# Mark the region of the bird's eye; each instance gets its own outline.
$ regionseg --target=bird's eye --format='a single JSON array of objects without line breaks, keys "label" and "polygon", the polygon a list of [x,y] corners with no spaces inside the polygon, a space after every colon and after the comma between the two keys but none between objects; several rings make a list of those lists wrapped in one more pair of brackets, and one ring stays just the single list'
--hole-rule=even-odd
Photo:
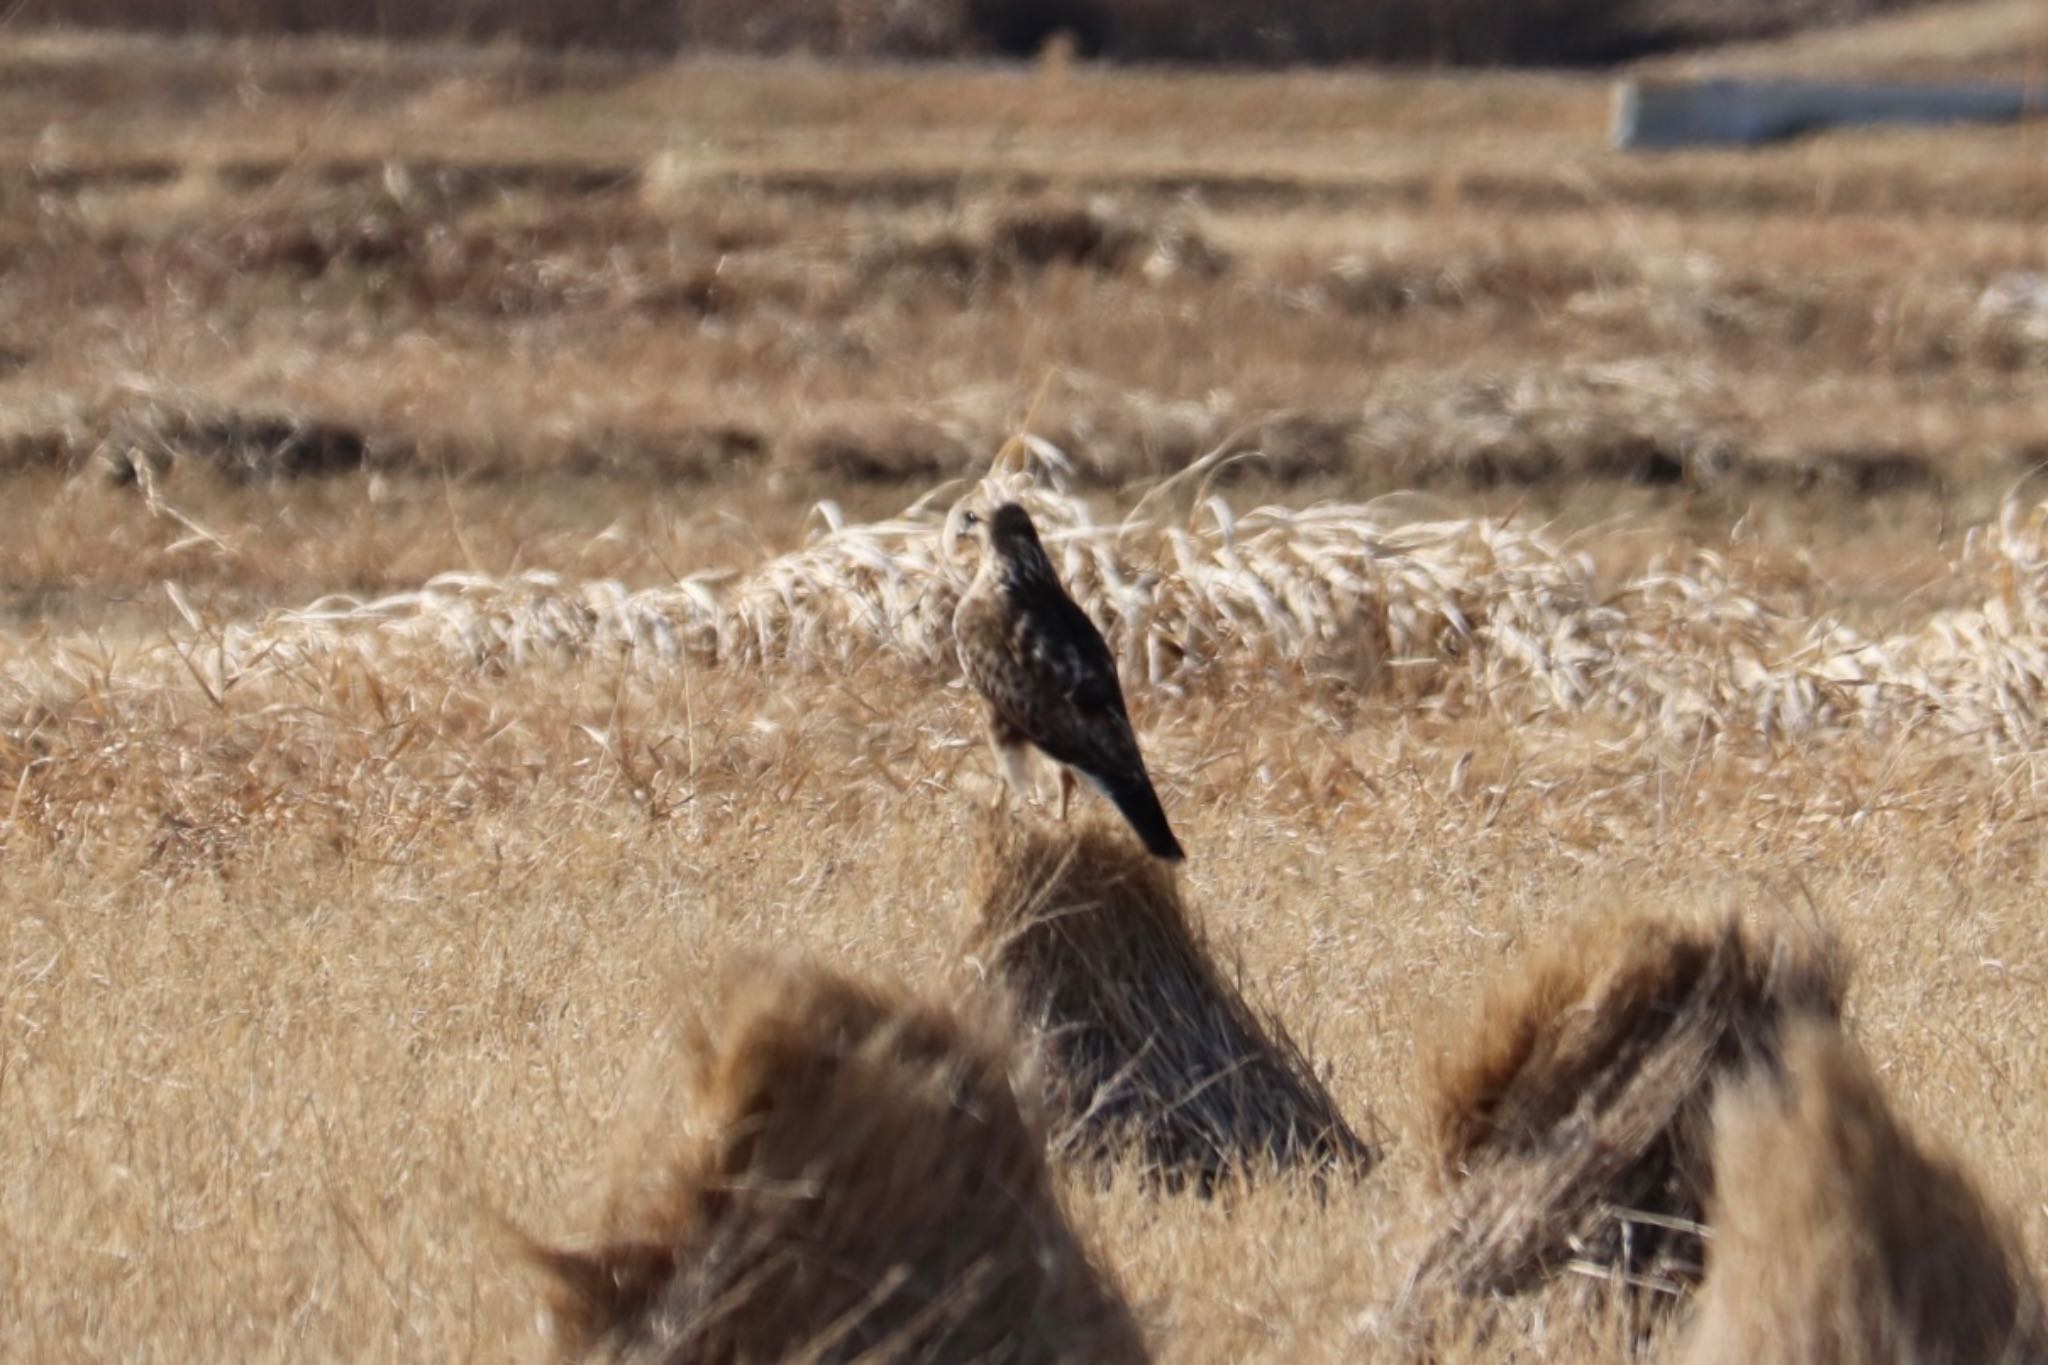
[{"label": "bird's eye", "polygon": [[968,509],[962,515],[961,523],[964,528],[972,528],[979,524],[981,519],[978,513]]}]

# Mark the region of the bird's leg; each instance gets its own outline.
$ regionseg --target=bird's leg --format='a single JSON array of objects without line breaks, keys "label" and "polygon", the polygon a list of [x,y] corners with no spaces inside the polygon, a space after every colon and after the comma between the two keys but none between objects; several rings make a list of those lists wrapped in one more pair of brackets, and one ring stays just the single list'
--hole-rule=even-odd
[{"label": "bird's leg", "polygon": [[997,757],[1003,780],[997,790],[995,804],[999,809],[1012,791],[1028,803],[1031,793],[1031,774],[1029,745],[1023,735],[999,720],[992,720],[990,730],[990,741]]},{"label": "bird's leg", "polygon": [[1023,744],[1003,747],[1000,752],[1005,777],[1004,792],[1013,791],[1027,805],[1033,804],[1034,788],[1029,749]]},{"label": "bird's leg", "polygon": [[1063,824],[1067,819],[1070,801],[1078,781],[1072,769],[1063,764],[1059,768],[1060,801],[1059,808],[1059,819]]}]

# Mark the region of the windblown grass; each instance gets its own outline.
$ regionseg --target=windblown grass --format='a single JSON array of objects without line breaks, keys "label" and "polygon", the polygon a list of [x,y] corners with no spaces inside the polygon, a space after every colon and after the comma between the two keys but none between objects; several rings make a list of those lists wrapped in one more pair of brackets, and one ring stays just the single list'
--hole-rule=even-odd
[{"label": "windblown grass", "polygon": [[[991,477],[1032,508],[1070,589],[1103,627],[1128,681],[1168,693],[1244,678],[1328,685],[1400,700],[1418,714],[1606,722],[1624,732],[1686,742],[1713,735],[1767,742],[1857,734],[1891,742],[1925,733],[2012,754],[2030,748],[2048,701],[2048,507],[2009,503],[1998,522],[1971,531],[1952,569],[1950,595],[1973,601],[1876,638],[1824,613],[1811,613],[1708,550],[1608,589],[1587,556],[1505,518],[1417,522],[1372,505],[1264,506],[1242,514],[1216,494],[1175,515],[1178,488],[1154,488],[1114,523],[1042,477],[1001,471]],[[616,654],[643,668],[855,670],[878,658],[930,673],[951,669],[951,612],[967,576],[950,552],[944,489],[888,520],[858,525],[823,503],[809,544],[739,572],[704,568],[667,587],[628,591],[622,584],[534,571],[506,581],[479,574],[444,574],[417,590],[366,601],[335,596],[257,624],[208,629],[192,616],[190,638],[115,666],[139,678],[197,678],[213,692],[349,657],[443,660],[496,676]]]}]

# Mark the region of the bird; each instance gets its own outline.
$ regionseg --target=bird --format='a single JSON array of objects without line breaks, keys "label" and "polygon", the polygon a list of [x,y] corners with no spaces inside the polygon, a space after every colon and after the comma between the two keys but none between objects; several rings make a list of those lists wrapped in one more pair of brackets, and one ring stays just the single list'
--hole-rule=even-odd
[{"label": "bird", "polygon": [[990,705],[989,736],[1009,788],[1028,791],[1032,747],[1060,764],[1060,819],[1065,820],[1077,772],[1115,805],[1153,856],[1177,863],[1185,858],[1147,773],[1128,714],[1112,654],[1090,617],[1064,590],[1025,508],[1007,501],[984,516],[970,509],[962,517],[962,529],[976,535],[983,551],[977,574],[957,604],[952,622],[957,652],[966,678]]}]

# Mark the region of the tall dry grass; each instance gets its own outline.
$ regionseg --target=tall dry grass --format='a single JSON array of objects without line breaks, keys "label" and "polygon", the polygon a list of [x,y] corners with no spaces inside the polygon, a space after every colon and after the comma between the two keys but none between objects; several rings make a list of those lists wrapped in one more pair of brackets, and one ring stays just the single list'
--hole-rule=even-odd
[{"label": "tall dry grass", "polygon": [[[10,704],[6,920],[9,1121],[0,1125],[10,1243],[4,1290],[31,1359],[160,1354],[378,1358],[525,1348],[534,1291],[507,1268],[481,1209],[551,1233],[573,1231],[587,1171],[608,1171],[623,1081],[687,983],[761,947],[803,951],[876,974],[945,981],[978,839],[972,708],[914,676],[637,675],[603,659],[504,676],[365,656],[337,672],[304,672],[297,697],[114,681],[66,706]],[[2025,891],[2036,856],[2030,789],[1945,753],[1853,751],[1764,769],[1736,754],[1614,753],[1568,736],[1498,722],[1428,723],[1389,708],[1341,729],[1310,693],[1268,690],[1242,700],[1143,705],[1150,745],[1187,814],[1191,888],[1242,952],[1246,980],[1330,1070],[1320,1078],[1344,1113],[1372,1113],[1388,1128],[1388,1160],[1365,1182],[1330,1182],[1320,1200],[1282,1179],[1206,1209],[1148,1191],[1133,1171],[1067,1188],[1077,1223],[1123,1279],[1161,1354],[1180,1359],[1396,1358],[1405,1329],[1367,1311],[1396,1298],[1420,1246],[1443,1222],[1419,1156],[1427,1118],[1415,1060],[1481,979],[1516,969],[1529,944],[1613,897],[1695,911],[1754,901],[1775,914],[1811,898],[1859,961],[1858,1022],[1927,1127],[1969,1157],[1991,1195],[2039,1234],[2033,1070],[2042,939]],[[1552,1359],[1628,1359],[1621,1335],[1539,1297],[1463,1352],[1527,1351],[1540,1319]]]},{"label": "tall dry grass", "polygon": [[[532,1289],[500,1266],[484,1210],[555,1230],[616,1125],[621,1076],[672,1009],[677,980],[707,979],[737,954],[778,945],[913,979],[954,980],[958,916],[972,911],[982,770],[970,706],[939,674],[897,654],[820,656],[803,667],[580,646],[500,655],[389,634],[378,621],[293,620],[267,650],[195,609],[166,643],[11,638],[7,663],[8,1087],[23,1100],[7,1127],[9,1225],[35,1228],[40,1260],[9,1262],[8,1291],[40,1357],[232,1348],[257,1359],[312,1352],[373,1358],[524,1340]],[[1424,1331],[1401,1307],[1419,1256],[1451,1223],[1422,1158],[1434,1120],[1416,1059],[1457,1028],[1481,978],[1524,973],[1534,942],[1618,899],[1692,916],[1743,905],[1820,917],[1859,962],[1858,1026],[1922,1098],[1914,1116],[1970,1155],[1992,1197],[2036,1224],[2029,1132],[2042,936],[2026,902],[2039,802],[2024,764],[1929,730],[1880,742],[1854,732],[1800,744],[1614,742],[1582,721],[1443,712],[1264,671],[1229,671],[1179,697],[1141,683],[1132,700],[1195,851],[1187,889],[1241,954],[1246,987],[1302,1041],[1335,1108],[1385,1124],[1387,1159],[1364,1181],[1260,1180],[1205,1211],[1157,1194],[1140,1163],[1111,1161],[1108,1178],[1059,1176],[1077,1224],[1124,1280],[1161,1353],[1196,1359],[1397,1357]],[[1468,1322],[1462,1308],[1429,1315],[1426,1341],[1448,1359],[1492,1360],[1544,1329],[1553,1358],[1630,1359],[1640,1325],[1543,1289]]]}]

